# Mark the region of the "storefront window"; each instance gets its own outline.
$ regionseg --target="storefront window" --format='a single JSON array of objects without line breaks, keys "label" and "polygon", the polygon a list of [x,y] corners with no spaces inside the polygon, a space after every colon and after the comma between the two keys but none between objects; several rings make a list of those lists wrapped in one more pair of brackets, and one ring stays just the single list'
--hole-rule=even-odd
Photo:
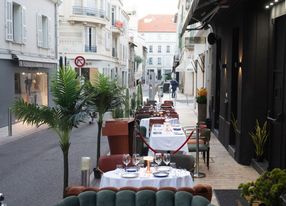
[{"label": "storefront window", "polygon": [[20,73],[15,73],[15,97],[18,98],[22,98],[27,102],[40,105],[48,105],[48,77],[47,73],[39,72],[21,72],[23,73],[18,72]]}]

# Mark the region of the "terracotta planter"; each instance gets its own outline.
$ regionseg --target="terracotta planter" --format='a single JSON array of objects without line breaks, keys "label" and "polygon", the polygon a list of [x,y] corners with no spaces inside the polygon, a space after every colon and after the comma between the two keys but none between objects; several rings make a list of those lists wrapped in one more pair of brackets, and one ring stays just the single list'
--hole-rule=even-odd
[{"label": "terracotta planter", "polygon": [[198,122],[204,121],[203,122],[206,120],[206,104],[198,104]]}]

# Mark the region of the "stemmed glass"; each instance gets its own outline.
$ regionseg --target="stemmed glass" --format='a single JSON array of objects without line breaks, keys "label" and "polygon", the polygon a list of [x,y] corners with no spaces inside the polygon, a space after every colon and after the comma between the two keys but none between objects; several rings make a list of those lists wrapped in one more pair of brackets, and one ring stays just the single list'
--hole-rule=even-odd
[{"label": "stemmed glass", "polygon": [[171,160],[170,155],[170,153],[164,153],[163,156],[163,162],[164,162],[166,166],[168,166]]},{"label": "stemmed glass", "polygon": [[126,169],[128,164],[130,163],[131,159],[130,155],[128,154],[123,154],[123,156],[122,161],[125,166],[125,171]]},{"label": "stemmed glass", "polygon": [[132,156],[132,162],[135,167],[137,167],[137,166],[140,161],[140,155],[136,153],[135,152]]},{"label": "stemmed glass", "polygon": [[161,165],[162,159],[162,154],[160,153],[155,153],[155,161],[159,167],[160,163]]}]

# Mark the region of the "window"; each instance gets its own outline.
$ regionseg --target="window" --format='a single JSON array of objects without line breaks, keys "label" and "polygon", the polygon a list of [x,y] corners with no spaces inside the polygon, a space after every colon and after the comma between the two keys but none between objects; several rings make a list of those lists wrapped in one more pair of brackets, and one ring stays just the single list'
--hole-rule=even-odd
[{"label": "window", "polygon": [[106,50],[110,50],[111,46],[111,35],[110,31],[106,30],[105,31],[105,46]]},{"label": "window", "polygon": [[116,16],[116,7],[114,6],[112,6],[112,12],[111,13],[112,17],[111,15],[112,25],[115,26]]},{"label": "window", "polygon": [[49,27],[50,25],[50,20],[47,16],[39,14],[37,14],[37,43],[38,47],[48,48],[50,43],[50,40],[51,36]]},{"label": "window", "polygon": [[149,47],[149,53],[152,53],[153,51],[153,46],[151,44]]},{"label": "window", "polygon": [[167,53],[170,53],[170,47],[171,46],[167,45],[166,50]]},{"label": "window", "polygon": [[148,61],[151,66],[153,63],[153,58],[151,57],[150,56]]},{"label": "window", "polygon": [[26,41],[26,32],[27,34],[26,27],[26,11],[25,7],[21,6],[21,5],[11,1],[12,0],[6,0],[5,5],[5,20],[6,26],[5,24],[6,30],[6,39],[7,41],[11,41],[17,43],[25,43]]},{"label": "window", "polygon": [[85,27],[85,52],[95,52],[97,51],[96,44],[96,29],[93,27]]},{"label": "window", "polygon": [[161,53],[161,45],[159,45],[158,48],[158,53]]},{"label": "window", "polygon": [[158,57],[158,65],[161,65],[161,57]]}]

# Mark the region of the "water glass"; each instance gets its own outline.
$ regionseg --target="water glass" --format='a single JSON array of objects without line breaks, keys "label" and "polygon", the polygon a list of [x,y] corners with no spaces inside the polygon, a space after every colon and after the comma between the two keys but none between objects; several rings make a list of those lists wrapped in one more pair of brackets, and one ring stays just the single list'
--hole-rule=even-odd
[{"label": "water glass", "polygon": [[126,169],[128,164],[131,162],[131,158],[129,154],[123,154],[123,156],[122,161],[125,166],[125,170]]},{"label": "water glass", "polygon": [[155,161],[159,167],[160,163],[161,165],[162,159],[162,154],[160,153],[155,153]]},{"label": "water glass", "polygon": [[164,162],[166,166],[168,166],[171,160],[170,153],[164,153],[163,156],[163,162]]},{"label": "water glass", "polygon": [[119,164],[117,164],[116,167],[116,174],[121,175],[123,172],[123,165]]},{"label": "water glass", "polygon": [[174,162],[170,162],[170,167],[174,169],[176,169],[176,163]]},{"label": "water glass", "polygon": [[136,153],[135,152],[132,156],[132,161],[133,165],[137,167],[137,166],[140,161],[140,155]]}]

